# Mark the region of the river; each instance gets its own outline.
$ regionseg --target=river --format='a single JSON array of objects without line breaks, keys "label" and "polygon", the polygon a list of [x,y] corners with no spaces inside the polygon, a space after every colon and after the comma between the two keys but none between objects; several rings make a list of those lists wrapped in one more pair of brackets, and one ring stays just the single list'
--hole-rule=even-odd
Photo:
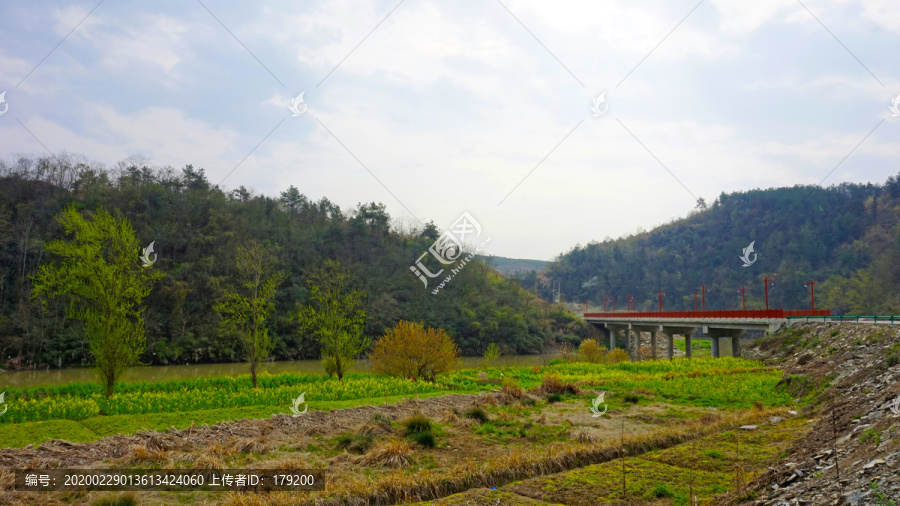
[{"label": "river", "polygon": [[[157,382],[190,378],[235,376],[249,373],[249,366],[245,363],[214,363],[210,364],[195,364],[135,367],[126,372],[120,380],[126,382]],[[17,388],[56,385],[75,382],[85,382],[96,381],[95,372],[89,368],[68,368],[0,373],[0,391],[7,387]],[[286,372],[311,373],[323,374],[323,370],[320,361],[315,360],[265,362],[262,366],[262,370],[275,374]],[[497,366],[542,366],[558,356],[554,354],[541,354],[537,355],[521,355],[500,357],[497,362]],[[462,357],[461,368],[474,368],[481,367],[485,361],[482,357]],[[350,371],[368,371],[370,366],[368,360],[358,360]]]}]

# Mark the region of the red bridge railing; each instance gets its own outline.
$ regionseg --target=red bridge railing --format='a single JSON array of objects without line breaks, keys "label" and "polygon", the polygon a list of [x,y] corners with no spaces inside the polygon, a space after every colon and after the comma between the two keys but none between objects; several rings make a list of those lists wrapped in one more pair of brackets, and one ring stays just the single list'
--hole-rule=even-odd
[{"label": "red bridge railing", "polygon": [[630,311],[614,312],[584,313],[584,318],[693,318],[702,319],[706,318],[751,319],[784,319],[788,317],[819,316],[830,316],[831,312],[829,309],[815,310],[797,310],[769,309],[767,310],[757,310],[709,311],[685,311],[641,312]]}]

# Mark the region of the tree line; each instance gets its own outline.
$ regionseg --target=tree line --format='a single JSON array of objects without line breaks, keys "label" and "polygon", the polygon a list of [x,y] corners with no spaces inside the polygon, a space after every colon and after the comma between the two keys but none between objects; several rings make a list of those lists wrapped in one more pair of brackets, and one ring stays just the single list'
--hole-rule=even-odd
[{"label": "tree line", "polygon": [[[379,203],[362,203],[346,211],[324,197],[314,202],[293,185],[273,198],[242,187],[229,191],[210,183],[202,168],[151,167],[139,160],[126,160],[109,169],[76,156],[61,155],[0,162],[0,366],[11,361],[24,367],[60,367],[92,364],[94,355],[86,338],[90,325],[72,317],[68,300],[37,289],[35,280],[44,266],[59,262],[66,255],[50,246],[68,238],[64,223],[56,219],[69,211],[94,220],[104,212],[126,219],[140,247],[153,243],[157,257],[151,271],[163,273],[143,300],[141,312],[146,343],[139,361],[150,365],[244,360],[249,351],[244,336],[253,335],[270,338],[269,359],[319,359],[328,341],[320,330],[306,327],[315,315],[302,312],[321,303],[327,260],[342,266],[347,292],[359,301],[361,314],[347,316],[360,330],[360,336],[368,345],[403,319],[447,331],[463,355],[478,356],[494,341],[508,354],[537,353],[560,342],[579,343],[593,331],[561,307],[550,306],[480,262],[469,263],[437,296],[430,294],[408,268],[439,236],[439,230],[432,222],[414,227],[397,225]],[[255,287],[259,301],[235,299],[239,287],[246,298],[255,275],[252,266],[259,265],[264,251],[265,272],[276,277]],[[265,326],[243,327],[230,317],[265,311]]]}]

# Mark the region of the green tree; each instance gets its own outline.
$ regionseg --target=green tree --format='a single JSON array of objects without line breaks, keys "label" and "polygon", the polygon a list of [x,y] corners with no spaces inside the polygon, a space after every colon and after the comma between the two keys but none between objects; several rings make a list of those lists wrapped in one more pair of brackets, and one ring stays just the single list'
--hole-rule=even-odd
[{"label": "green tree", "polygon": [[104,385],[107,399],[113,394],[116,382],[129,367],[138,363],[145,346],[145,330],[141,303],[150,292],[153,283],[164,275],[157,270],[139,263],[140,246],[131,225],[127,219],[114,217],[100,207],[89,221],[74,206],[70,206],[56,218],[67,234],[74,237],[72,241],[52,241],[46,245],[46,250],[62,258],[60,263],[44,264],[33,278],[34,284],[33,297],[40,299],[45,310],[47,297],[66,297],[69,302],[66,311],[66,316],[83,323],[85,336],[94,359],[96,369]]},{"label": "green tree", "polygon": [[495,366],[497,361],[501,355],[500,345],[499,347],[495,342],[491,342],[487,347],[483,355],[485,364],[485,367],[491,367]]},{"label": "green tree", "polygon": [[224,297],[215,304],[215,310],[222,315],[221,327],[239,335],[245,352],[245,358],[250,366],[253,388],[257,388],[257,373],[259,365],[266,360],[274,347],[274,343],[269,335],[266,321],[274,305],[272,300],[279,286],[287,276],[281,272],[273,272],[274,264],[274,257],[257,242],[252,241],[237,249],[236,263],[239,286],[225,290]]},{"label": "green tree", "polygon": [[308,332],[314,335],[320,343],[323,363],[335,372],[341,382],[345,373],[353,363],[355,357],[367,349],[371,343],[371,338],[363,333],[366,316],[362,303],[364,292],[349,287],[349,273],[337,262],[329,259],[312,273],[308,281],[310,305],[300,310],[299,316],[302,322],[301,332]]}]

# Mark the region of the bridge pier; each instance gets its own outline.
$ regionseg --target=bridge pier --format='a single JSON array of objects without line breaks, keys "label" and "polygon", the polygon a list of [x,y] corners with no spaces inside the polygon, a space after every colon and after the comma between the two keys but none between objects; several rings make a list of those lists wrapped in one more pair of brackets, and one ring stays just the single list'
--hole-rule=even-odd
[{"label": "bridge pier", "polygon": [[651,332],[651,354],[652,360],[657,360],[657,336],[658,332]]},{"label": "bridge pier", "polygon": [[709,335],[712,342],[713,354],[714,357],[728,356],[740,357],[740,337],[743,333],[744,329],[706,327],[704,327],[704,331]]},{"label": "bridge pier", "polygon": [[667,337],[667,358],[672,361],[674,354],[674,334],[668,332]]}]

